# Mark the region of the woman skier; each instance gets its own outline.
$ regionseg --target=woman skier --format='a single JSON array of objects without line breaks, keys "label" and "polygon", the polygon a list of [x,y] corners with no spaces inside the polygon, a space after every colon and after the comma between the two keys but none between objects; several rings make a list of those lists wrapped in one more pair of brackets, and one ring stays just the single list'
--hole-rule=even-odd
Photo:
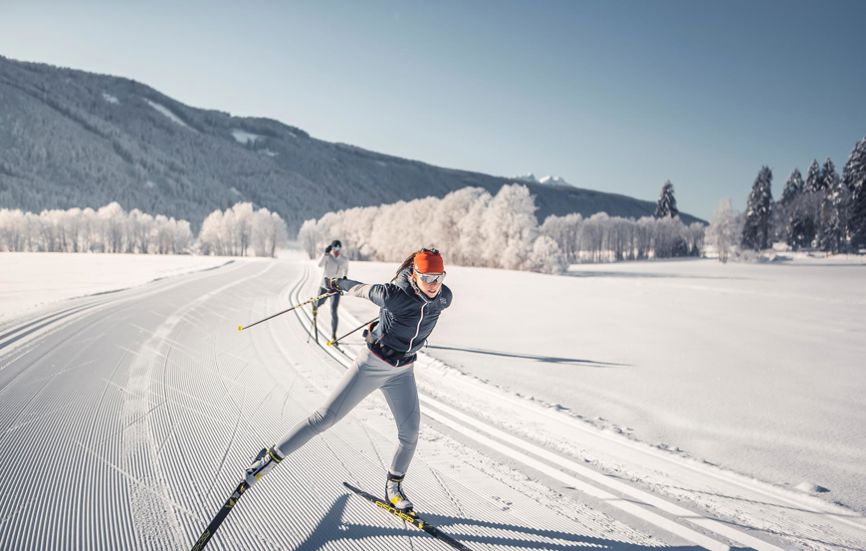
[{"label": "woman skier", "polygon": [[445,274],[443,258],[436,249],[421,249],[408,257],[401,265],[391,283],[381,284],[366,284],[342,278],[328,278],[325,288],[370,300],[380,307],[379,318],[367,335],[367,346],[361,350],[337,387],[321,408],[295,426],[277,443],[268,449],[262,449],[246,472],[246,481],[251,486],[288,455],[302,446],[314,436],[331,427],[374,390],[381,389],[397,424],[398,445],[387,475],[385,497],[390,504],[401,511],[411,511],[414,505],[406,496],[401,485],[416,448],[420,419],[419,402],[413,367],[417,351],[422,348],[437,322],[440,313],[451,304],[452,291],[443,284]]},{"label": "woman skier", "polygon": [[[323,268],[322,286],[319,290],[319,296],[326,293],[330,290],[325,287],[325,282],[330,278],[345,278],[348,274],[348,266],[349,262],[345,256],[341,254],[342,248],[341,240],[334,240],[325,248],[324,252],[319,261],[318,266]],[[331,341],[337,341],[338,317],[338,309],[340,298],[340,294],[330,296],[331,328]],[[315,304],[316,308],[320,307],[327,298],[322,298]]]}]

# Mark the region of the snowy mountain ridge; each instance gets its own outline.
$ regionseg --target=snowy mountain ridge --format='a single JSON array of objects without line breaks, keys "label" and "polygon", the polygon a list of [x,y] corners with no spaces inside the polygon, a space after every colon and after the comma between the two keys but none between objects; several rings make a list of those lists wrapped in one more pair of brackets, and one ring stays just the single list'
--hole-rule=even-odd
[{"label": "snowy mountain ridge", "polygon": [[[33,63],[19,62],[0,56],[0,152],[0,205],[37,213],[45,209],[98,208],[117,200],[124,208],[189,220],[195,232],[207,214],[245,200],[279,213],[293,234],[304,220],[346,208],[377,205],[432,196],[439,197],[468,186],[481,187],[494,195],[510,178],[447,168],[366,150],[360,147],[316,139],[301,129],[271,119],[235,116],[228,113],[191,107],[134,80]],[[617,194],[527,181],[526,185],[536,197],[538,219],[577,212],[587,217],[602,210],[612,216],[639,217],[653,214],[655,203]],[[695,219],[684,215],[687,224]]]}]

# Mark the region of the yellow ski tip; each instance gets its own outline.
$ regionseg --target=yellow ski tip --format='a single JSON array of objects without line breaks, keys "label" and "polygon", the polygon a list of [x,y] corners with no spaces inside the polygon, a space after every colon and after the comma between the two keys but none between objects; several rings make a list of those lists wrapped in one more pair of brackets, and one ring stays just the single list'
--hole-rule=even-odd
[{"label": "yellow ski tip", "polygon": [[238,330],[239,332],[243,330],[243,326],[242,325],[238,325]]}]

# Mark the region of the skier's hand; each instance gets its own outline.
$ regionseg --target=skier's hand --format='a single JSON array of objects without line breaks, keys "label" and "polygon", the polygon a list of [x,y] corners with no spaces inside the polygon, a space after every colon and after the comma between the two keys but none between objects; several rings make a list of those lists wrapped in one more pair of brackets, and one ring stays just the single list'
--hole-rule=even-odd
[{"label": "skier's hand", "polygon": [[329,291],[334,291],[342,294],[343,290],[339,283],[340,278],[328,277],[330,278],[325,278],[324,287]]},{"label": "skier's hand", "polygon": [[332,249],[331,245],[329,245],[324,249],[324,253],[327,254],[329,254],[330,253]]}]

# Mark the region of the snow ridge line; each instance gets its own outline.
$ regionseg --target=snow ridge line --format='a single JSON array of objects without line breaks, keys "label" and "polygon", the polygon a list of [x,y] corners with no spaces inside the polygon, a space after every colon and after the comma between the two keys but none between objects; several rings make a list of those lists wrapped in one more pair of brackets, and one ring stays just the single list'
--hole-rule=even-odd
[{"label": "snow ridge line", "polygon": [[[557,479],[655,526],[708,549],[725,551],[730,550],[730,546],[649,510],[644,507],[653,507],[735,542],[763,551],[783,551],[781,548],[717,521],[681,507],[651,494],[615,480],[530,442],[502,431],[489,424],[470,417],[426,394],[419,387],[419,397],[427,409],[422,412],[431,418],[472,439],[553,478]],[[352,364],[346,352],[319,346],[346,368]],[[594,481],[597,487],[541,462],[538,457]],[[598,487],[603,486],[639,501],[640,505],[612,494]],[[302,316],[312,321],[306,313],[297,308],[296,315],[303,325]],[[425,362],[439,362],[420,351],[419,359],[424,358]],[[343,310],[344,315],[360,323],[351,313]],[[461,423],[472,425],[476,430],[469,429]],[[301,283],[295,287],[295,294],[300,290]],[[307,279],[310,270],[306,271],[303,280]],[[436,411],[430,412],[431,407]]]}]

